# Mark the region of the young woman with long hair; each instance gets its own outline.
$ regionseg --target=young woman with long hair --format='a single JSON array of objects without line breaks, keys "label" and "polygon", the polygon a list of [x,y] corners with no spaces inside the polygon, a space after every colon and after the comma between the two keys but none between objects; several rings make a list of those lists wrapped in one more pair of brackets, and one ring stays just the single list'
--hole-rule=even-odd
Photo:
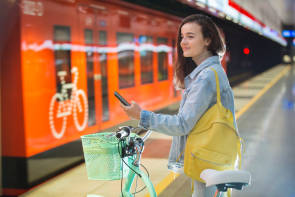
[{"label": "young woman with long hair", "polygon": [[[216,103],[216,84],[215,75],[211,68],[213,68],[217,71],[219,80],[221,99],[223,106],[231,111],[234,117],[235,117],[234,102],[233,94],[226,75],[221,65],[220,60],[225,51],[225,46],[217,27],[210,17],[203,15],[197,14],[186,17],[179,26],[177,42],[177,61],[175,65],[175,83],[177,87],[183,89],[182,99],[180,103],[179,111],[176,115],[158,114],[150,111],[144,110],[136,103],[132,101],[131,106],[127,106],[120,105],[130,118],[140,120],[139,125],[145,128],[168,135],[173,136],[168,162],[168,168],[174,171],[183,172],[183,164],[184,158],[182,153],[185,147],[187,137],[198,121],[207,110]],[[193,181],[194,188],[193,197],[205,197],[214,196],[215,188],[211,187],[206,188],[204,183]],[[237,129],[235,118],[234,119],[234,125]]]}]

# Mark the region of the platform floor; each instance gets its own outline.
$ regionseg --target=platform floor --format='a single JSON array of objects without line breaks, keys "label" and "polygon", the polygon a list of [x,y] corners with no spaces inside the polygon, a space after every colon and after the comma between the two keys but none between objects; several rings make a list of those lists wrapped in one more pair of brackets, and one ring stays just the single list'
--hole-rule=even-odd
[{"label": "platform floor", "polygon": [[[246,143],[246,150],[244,154],[242,168],[251,172],[252,176],[252,185],[241,192],[235,192],[233,196],[286,196],[288,197],[295,196],[295,153],[293,150],[295,139],[295,121],[293,121],[295,113],[295,78],[293,69],[289,66],[278,65],[233,88],[238,122],[239,131]],[[57,197],[61,196],[82,197],[118,197],[120,194],[120,181],[93,181],[87,179],[85,165],[82,164],[32,189],[21,196],[24,197]],[[190,197],[190,180],[184,175],[175,174],[166,169],[169,148],[171,143],[171,137],[154,132],[146,143],[142,161],[149,171],[151,179],[156,188],[157,192],[160,197]],[[162,113],[177,113],[178,104],[174,104],[163,110]],[[138,197],[142,197],[146,196],[146,190],[136,195]],[[127,124],[136,125],[137,121],[132,121]],[[142,185],[139,178],[138,185]]]}]

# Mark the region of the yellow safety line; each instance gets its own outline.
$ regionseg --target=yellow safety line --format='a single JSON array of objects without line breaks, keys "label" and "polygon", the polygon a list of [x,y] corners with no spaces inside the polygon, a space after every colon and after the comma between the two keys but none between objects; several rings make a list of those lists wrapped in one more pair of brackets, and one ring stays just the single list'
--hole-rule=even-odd
[{"label": "yellow safety line", "polygon": [[[175,180],[176,180],[176,179],[180,174],[172,172],[170,172],[160,183],[155,186],[155,190],[157,194],[157,196],[161,193]],[[145,197],[150,197],[150,195],[148,194],[146,194]]]},{"label": "yellow safety line", "polygon": [[278,75],[265,86],[258,94],[254,97],[240,110],[238,112],[236,115],[236,119],[240,119],[238,118],[249,109],[254,103],[268,91],[271,87],[277,83],[279,79],[280,79],[289,71],[291,67],[289,66],[288,66],[282,70]]},{"label": "yellow safety line", "polygon": [[[261,90],[256,96],[251,99],[249,103],[242,108],[236,115],[236,117],[237,119],[251,107],[259,98],[263,95],[280,79],[289,71],[291,67],[289,66],[288,66],[282,70],[278,75]],[[155,186],[155,191],[156,189],[157,196],[165,190],[180,174],[175,174],[177,173],[170,172],[160,183]],[[150,195],[148,194],[144,196],[146,197],[150,197]]]}]

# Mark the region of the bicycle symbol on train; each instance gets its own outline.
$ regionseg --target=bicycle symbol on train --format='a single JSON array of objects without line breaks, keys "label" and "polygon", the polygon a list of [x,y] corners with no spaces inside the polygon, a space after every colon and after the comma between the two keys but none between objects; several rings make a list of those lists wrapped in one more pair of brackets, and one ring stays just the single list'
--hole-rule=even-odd
[{"label": "bicycle symbol on train", "polygon": [[[78,71],[77,67],[72,67],[71,72],[74,76],[74,83],[66,83],[65,77],[68,73],[65,71],[59,71],[57,74],[60,79],[61,83],[61,91],[54,94],[50,101],[49,114],[49,122],[51,131],[54,137],[58,139],[62,138],[66,130],[67,126],[67,117],[73,114],[74,125],[78,131],[82,131],[87,126],[88,116],[88,105],[87,98],[85,92],[81,89],[77,89],[78,75]],[[69,90],[71,93],[69,98],[68,94]],[[57,125],[61,125],[61,127],[57,129]]]}]

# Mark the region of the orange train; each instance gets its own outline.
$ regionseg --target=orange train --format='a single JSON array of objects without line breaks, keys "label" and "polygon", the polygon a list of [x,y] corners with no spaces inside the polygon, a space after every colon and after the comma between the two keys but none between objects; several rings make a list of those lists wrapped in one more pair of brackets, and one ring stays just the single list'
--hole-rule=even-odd
[{"label": "orange train", "polygon": [[88,0],[25,0],[15,1],[3,0],[4,9],[14,9],[16,16],[3,52],[1,77],[2,81],[2,133],[3,191],[4,195],[17,195],[82,160],[81,147],[79,140],[81,135],[92,133],[108,128],[128,119],[119,106],[119,103],[113,95],[113,91],[119,91],[128,101],[135,100],[146,109],[155,110],[168,105],[179,100],[180,96],[173,88],[173,64],[176,47],[176,33],[180,18],[117,0],[100,1]]},{"label": "orange train", "polygon": [[21,0],[15,1],[1,0],[2,9],[6,9],[14,13],[8,22],[11,26],[4,46],[1,71],[2,87],[1,91],[2,135],[2,161],[3,191],[4,195],[17,195],[82,161],[82,148],[79,140],[81,135],[97,132],[129,119],[120,108],[119,103],[113,95],[114,91],[119,91],[128,101],[135,100],[145,109],[154,110],[164,107],[180,100],[180,94],[173,87],[173,64],[176,53],[176,34],[181,18],[118,0]]}]

